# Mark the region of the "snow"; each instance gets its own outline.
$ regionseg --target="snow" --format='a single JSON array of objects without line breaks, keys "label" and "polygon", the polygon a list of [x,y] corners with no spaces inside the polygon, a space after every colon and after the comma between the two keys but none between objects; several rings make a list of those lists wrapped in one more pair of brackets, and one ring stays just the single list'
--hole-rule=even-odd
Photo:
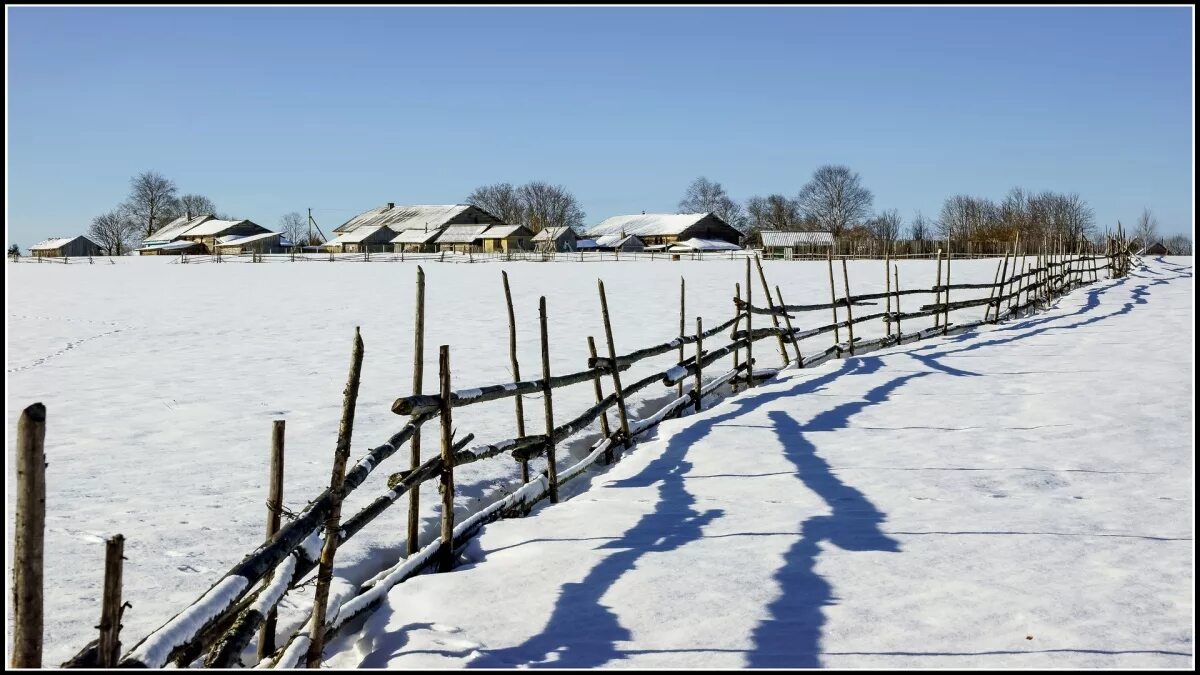
[{"label": "snow", "polygon": [[760,232],[763,247],[791,247],[799,245],[823,245],[832,246],[834,242],[832,234],[828,232],[812,231],[780,231],[764,230]]},{"label": "snow", "polygon": [[486,525],[452,573],[419,576],[395,587],[361,633],[340,641],[331,666],[407,669],[533,665],[651,668],[825,667],[848,668],[1189,668],[1194,666],[1191,462],[1192,386],[1180,352],[1145,349],[1162,334],[1191,335],[1192,270],[1167,260],[1065,297],[1048,313],[780,374],[779,378],[689,417],[668,421],[583,492],[528,517]]},{"label": "snow", "polygon": [[442,230],[438,228],[428,230],[420,229],[409,229],[402,232],[390,241],[392,243],[403,243],[420,244],[427,243],[440,234]]},{"label": "snow", "polygon": [[741,250],[741,246],[720,240],[709,240],[697,238],[690,238],[690,239],[676,243],[669,247],[670,251],[686,249],[696,251],[732,251]]},{"label": "snow", "polygon": [[695,214],[646,214],[613,216],[587,229],[586,235],[590,238],[597,238],[604,235],[618,234],[629,235],[678,235],[694,224],[711,214],[705,213]]},{"label": "snow", "polygon": [[[174,265],[171,257],[123,257],[114,265],[13,265],[7,268],[9,288],[39,288],[39,294],[12,293],[6,303],[6,428],[14,429],[20,409],[38,400],[47,405],[46,664],[59,664],[93,638],[101,593],[103,549],[93,532],[120,532],[126,536],[125,597],[134,605],[123,616],[123,642],[131,646],[193,602],[263,540],[272,420],[287,419],[284,506],[296,513],[327,487],[355,325],[362,328],[365,356],[351,452],[358,458],[400,429],[407,420],[390,412],[392,401],[411,392],[415,261],[335,265],[315,261],[269,265]],[[618,355],[677,338],[679,277],[687,280],[687,312],[713,326],[730,317],[734,282],[745,282],[744,260],[654,261],[621,256],[621,262],[571,263],[494,262],[486,265],[423,264],[426,276],[425,393],[436,391],[437,345],[450,345],[454,389],[512,382],[500,270],[509,274],[517,319],[517,349],[526,375],[539,372],[538,295],[547,295],[552,373],[576,372],[586,364],[589,334],[605,349],[595,280],[605,279]],[[351,589],[401,561],[408,500],[402,500],[339,548],[334,580]],[[461,521],[520,487],[519,464],[505,456],[456,467],[456,519]],[[829,302],[828,272],[824,262],[764,261],[768,282],[780,285],[789,303]],[[512,398],[454,409],[457,436],[474,433],[482,444],[514,436]],[[387,475],[408,467],[408,448],[402,448],[346,499],[344,519],[387,491]],[[554,416],[560,423],[594,404],[591,381],[554,391]],[[853,260],[848,263],[853,293],[883,291],[883,261]],[[645,417],[676,397],[676,388],[655,385],[630,400],[630,416]],[[290,592],[280,604],[280,633],[303,623],[312,592]],[[438,535],[436,483],[421,489],[421,547]],[[558,464],[568,466],[590,454],[598,432],[593,428],[559,446]],[[955,282],[992,281],[995,259],[954,262]],[[933,285],[934,260],[899,262],[901,285]],[[246,288],[283,288],[319,311],[297,311],[293,303],[264,303]],[[674,353],[636,364],[621,377],[628,383],[672,366]],[[543,426],[540,396],[525,396],[526,429],[535,434]],[[753,350],[761,368],[780,364],[775,343],[764,339]],[[829,322],[831,312],[809,312],[792,321],[801,331]],[[802,342],[806,354],[822,350],[834,340],[828,334]],[[422,458],[437,455],[436,429],[426,429]],[[884,334],[881,324],[855,326],[855,336],[868,339]],[[705,368],[706,380],[729,370],[730,359]],[[953,313],[955,322],[982,317],[983,307]],[[603,482],[594,469],[568,487]],[[322,540],[317,533],[308,540],[307,554],[317,558]],[[387,311],[381,311],[379,293],[359,293],[362,288],[387,289]],[[931,319],[905,322],[905,332],[932,325]],[[904,296],[906,310],[929,297]],[[770,325],[769,317],[755,316],[755,327]],[[1149,287],[1150,299],[1170,285]]]},{"label": "snow", "polygon": [[208,621],[217,616],[220,611],[231,605],[248,586],[248,579],[235,575],[224,578],[210,589],[200,600],[177,615],[159,633],[144,642],[131,652],[130,658],[152,668],[159,668],[165,665],[172,649],[182,644],[197,633]]},{"label": "snow", "polygon": [[339,233],[352,231],[360,227],[385,225],[395,232],[412,229],[437,229],[472,207],[463,203],[453,205],[395,205],[390,207],[386,205],[365,212],[356,216],[334,229],[334,231]]},{"label": "snow", "polygon": [[51,238],[35,244],[29,247],[30,251],[39,250],[52,250],[60,248],[72,242],[76,239],[80,238],[80,236],[68,238]]},{"label": "snow", "polygon": [[224,241],[219,242],[219,247],[228,247],[241,246],[256,241],[278,236],[281,233],[273,232],[266,232],[258,234],[238,238],[236,235],[232,235],[233,238],[229,238]]}]

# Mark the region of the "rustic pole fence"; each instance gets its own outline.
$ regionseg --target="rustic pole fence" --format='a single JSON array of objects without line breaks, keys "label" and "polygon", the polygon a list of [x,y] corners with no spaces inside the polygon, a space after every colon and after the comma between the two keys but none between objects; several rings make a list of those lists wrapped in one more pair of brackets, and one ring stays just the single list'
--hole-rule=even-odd
[{"label": "rustic pole fence", "polygon": [[[755,261],[762,288],[767,302],[767,307],[772,310],[771,317],[773,326],[776,330],[780,330],[780,324],[778,316],[774,311],[776,307],[761,263],[761,260],[756,254]],[[784,337],[781,332],[778,336],[778,346],[780,351],[782,362],[782,367],[786,367],[790,361],[786,348]]]},{"label": "rustic pole fence", "polygon": [[849,353],[852,357],[855,352],[853,325],[854,323],[852,305],[853,304],[848,283],[847,259],[843,257],[842,260],[844,287],[846,301],[847,327],[849,343]]},{"label": "rustic pole fence", "polygon": [[17,490],[16,521],[13,566],[13,628],[11,666],[15,668],[39,668],[42,664],[44,565],[45,489],[45,459],[44,446],[46,411],[45,406],[39,402],[26,407],[19,417],[17,431]]},{"label": "rustic pole fence", "polygon": [[[942,247],[937,248],[937,264],[935,282],[934,288],[935,294],[934,304],[940,304],[941,300],[941,280],[942,258]],[[940,327],[940,313],[934,313],[934,328]]]},{"label": "rustic pole fence", "polygon": [[[738,303],[741,302],[741,297],[740,282],[735,282],[735,294],[734,301],[735,321],[731,332],[736,335],[741,319],[741,310]],[[733,363],[735,374],[731,382],[731,388],[732,392],[736,393],[738,389],[738,378],[737,373],[739,369],[739,350],[736,346],[733,352]]]},{"label": "rustic pole fence", "polygon": [[[804,364],[803,356],[800,350],[795,331],[792,325],[790,315],[785,311],[782,312],[793,347],[796,354],[798,368],[803,368]],[[776,287],[776,293],[780,307],[784,307],[784,301],[778,284]]]},{"label": "rustic pole fence", "polygon": [[837,302],[831,253],[827,251],[827,258],[829,274],[829,283],[831,295],[831,305],[833,325],[833,332],[834,346],[837,347],[840,343],[840,338],[838,326]]},{"label": "rustic pole fence", "polygon": [[[596,401],[598,404],[604,401],[603,389],[599,370],[594,370],[594,374],[593,381]],[[609,438],[611,435],[607,410],[600,415],[601,432],[604,438]],[[596,359],[598,354],[595,346],[595,342],[593,336],[587,336],[587,342],[589,355],[592,360]],[[612,464],[613,458],[610,444],[605,452],[605,464]],[[523,435],[522,431],[519,435]]]},{"label": "rustic pole fence", "polygon": [[695,412],[700,412],[702,408],[702,367],[703,349],[702,342],[703,336],[702,317],[696,316],[696,336],[695,359],[696,365],[695,378],[693,392],[695,400]]}]

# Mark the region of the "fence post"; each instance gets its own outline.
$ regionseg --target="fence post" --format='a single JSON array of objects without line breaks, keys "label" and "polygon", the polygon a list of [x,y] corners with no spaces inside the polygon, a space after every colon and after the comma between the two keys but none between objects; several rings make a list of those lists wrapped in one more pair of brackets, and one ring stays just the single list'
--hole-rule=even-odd
[{"label": "fence post", "polygon": [[902,314],[900,303],[900,286],[898,276],[898,265],[893,264],[896,298],[896,315],[895,327],[897,339],[896,344],[900,344],[902,340],[902,335],[900,315]]},{"label": "fence post", "polygon": [[[269,481],[269,493],[267,503],[268,510],[265,541],[270,541],[280,528],[281,517],[284,468],[285,420],[274,420],[272,426],[271,455]],[[265,618],[260,633],[257,653],[260,660],[273,653],[276,649],[275,638],[277,619],[277,610],[273,607]]]},{"label": "fence post", "polygon": [[746,357],[747,367],[746,388],[749,389],[754,386],[754,371],[752,321],[752,294],[751,263],[750,258],[746,258],[746,265],[745,275],[746,287],[746,310],[747,332]]},{"label": "fence post", "polygon": [[[682,340],[685,334],[685,279],[681,275],[680,282],[679,336],[681,340],[678,350],[679,362],[681,365],[685,358],[685,346]],[[683,384],[682,380],[678,383],[677,390],[677,397],[683,397]]]},{"label": "fence post", "polygon": [[615,345],[609,315],[603,281],[598,279],[598,288],[609,356],[611,362],[614,391],[617,397],[618,411],[624,447],[628,448],[631,442],[626,405],[617,364]]},{"label": "fence post", "polygon": [[[423,382],[424,324],[425,277],[422,266],[418,266],[416,286],[413,373],[413,395],[422,394]],[[409,490],[409,507],[407,517],[407,555],[411,556],[418,551],[419,527],[419,499],[420,485]],[[410,470],[416,470],[421,465],[421,431],[419,425],[413,432],[410,442]]]},{"label": "fence post", "polygon": [[696,365],[695,382],[694,386],[695,402],[695,412],[700,412],[702,408],[701,394],[702,384],[701,361],[703,355],[702,342],[702,335],[703,331],[702,324],[702,317],[696,316],[696,336],[697,336],[695,353]]},{"label": "fence post", "polygon": [[453,565],[454,496],[454,454],[452,438],[452,429],[451,386],[449,345],[440,345],[439,350],[439,390],[441,457],[443,465],[440,474],[441,510],[441,545],[439,549],[437,566],[438,572],[449,572]]},{"label": "fence post", "polygon": [[[942,250],[940,245],[937,250],[937,267],[935,284],[934,289],[935,292],[934,305],[941,305],[941,286]],[[940,327],[941,312],[935,306],[934,322],[934,329]]]},{"label": "fence post", "polygon": [[998,262],[992,285],[989,290],[989,302],[985,307],[985,314],[983,319],[986,323],[988,319],[992,308],[992,302],[990,302],[996,294],[996,287],[998,283],[1000,274],[1001,263]]},{"label": "fence post", "polygon": [[[516,344],[516,329],[514,308],[508,279],[506,271],[502,271],[502,277],[503,287],[507,308],[509,328],[510,363],[513,371],[514,382],[521,381]],[[519,393],[515,398],[515,411],[518,437],[525,437],[523,398]],[[528,483],[529,477],[528,460],[520,460],[522,483]]]},{"label": "fence post", "polygon": [[848,284],[848,277],[847,262],[845,258],[842,258],[842,263],[843,271],[847,318],[847,324],[849,343],[849,355],[854,356],[854,343],[853,322],[851,296]]},{"label": "fence post", "polygon": [[[740,283],[735,282],[735,322],[731,333],[735,336],[740,326],[742,310],[737,303],[741,300]],[[740,364],[740,356],[738,344],[735,339],[735,346],[733,352],[733,362],[734,370],[737,371]],[[738,376],[736,371],[731,381],[731,388],[733,393],[737,393],[737,386]]]},{"label": "fence post", "polygon": [[545,296],[541,296],[539,302],[539,311],[544,410],[547,445],[546,453],[549,490],[549,499],[551,503],[557,503],[558,499],[557,486],[558,486],[555,453],[555,446],[553,438],[554,429],[550,366],[549,356],[548,323]]},{"label": "fence post", "polygon": [[101,619],[99,627],[100,635],[98,647],[99,665],[103,668],[114,668],[120,657],[120,647],[119,634],[121,626],[120,621],[123,606],[121,599],[124,537],[119,533],[106,541],[104,585],[103,589]]},{"label": "fence post", "polygon": [[358,326],[355,330],[350,373],[344,393],[343,407],[330,483],[331,505],[330,513],[325,522],[325,540],[321,550],[312,612],[310,642],[306,657],[307,668],[320,668],[324,646],[326,612],[338,540],[338,533],[344,489],[345,468],[349,457],[357,396],[359,389],[363,350],[363,344]]},{"label": "fence post", "polygon": [[[790,321],[790,317],[785,310],[783,315],[792,344],[796,354],[798,368],[803,368],[803,359],[793,327]],[[780,309],[785,306],[779,286],[777,284],[776,291]]]},{"label": "fence post", "polygon": [[[773,311],[775,308],[775,304],[765,277],[765,273],[761,264],[761,260],[756,254],[755,261],[764,293],[767,301],[767,307]],[[790,361],[786,351],[786,343],[782,334],[777,336],[782,360],[782,366],[786,367]],[[776,329],[780,328],[779,318],[773,312],[771,316],[773,325]]]},{"label": "fence post", "polygon": [[947,334],[949,322],[950,287],[952,251],[951,243],[948,237],[947,243],[945,292],[944,293],[944,310],[942,325],[943,335]]},{"label": "fence post", "polygon": [[45,508],[45,463],[44,445],[46,410],[41,402],[25,407],[18,421],[17,434],[17,489],[16,526],[13,565],[13,646],[11,665],[15,668],[41,668],[43,627],[43,571]]},{"label": "fence post", "polygon": [[[594,368],[593,379],[594,388],[597,403],[600,403],[604,398],[599,370]],[[607,439],[611,436],[611,432],[606,410],[601,413],[600,420],[601,428],[603,436]],[[588,336],[587,341],[589,355],[593,361],[597,358],[597,352],[593,336]],[[605,453],[605,463],[610,465],[613,461],[611,443]]]},{"label": "fence post", "polygon": [[891,291],[890,258],[889,252],[885,250],[885,283],[886,303],[885,316],[884,321],[885,325],[886,335],[890,337],[892,333],[891,324]]},{"label": "fence post", "polygon": [[834,343],[835,347],[840,344],[840,334],[838,326],[838,319],[836,305],[836,294],[832,261],[832,257],[831,253],[827,251],[827,259],[829,271],[829,279],[831,294],[831,299],[834,330]]}]

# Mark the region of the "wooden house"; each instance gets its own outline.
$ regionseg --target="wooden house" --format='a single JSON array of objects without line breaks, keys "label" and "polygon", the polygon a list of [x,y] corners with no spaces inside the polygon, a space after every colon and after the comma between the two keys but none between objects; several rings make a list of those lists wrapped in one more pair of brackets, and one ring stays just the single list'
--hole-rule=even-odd
[{"label": "wooden house", "polygon": [[560,227],[545,227],[533,236],[532,241],[535,250],[545,252],[561,252],[577,250],[578,233],[571,227],[564,226]]},{"label": "wooden house", "polygon": [[345,232],[321,246],[333,253],[383,252],[391,250],[393,246],[392,242],[398,233],[383,225],[369,225]]},{"label": "wooden house", "polygon": [[244,253],[259,253],[272,254],[285,253],[292,247],[292,243],[286,239],[282,233],[274,232],[266,232],[247,236],[231,235],[223,236],[217,243],[215,248],[217,252],[223,255],[234,255]]},{"label": "wooden house", "polygon": [[402,232],[392,239],[393,251],[399,253],[422,253],[435,252],[437,247],[435,241],[445,228],[420,229],[414,228]]},{"label": "wooden house", "polygon": [[523,225],[498,225],[489,227],[481,236],[483,252],[495,252],[526,251],[532,249],[532,242],[533,232]]},{"label": "wooden house", "polygon": [[[218,219],[210,214],[194,217],[180,216],[149,236],[136,251],[140,255],[167,255],[216,253],[219,245],[238,239],[261,235],[275,235],[277,240],[281,236],[249,220],[230,220]],[[257,241],[267,241],[270,237],[265,237]]]},{"label": "wooden house", "polygon": [[833,250],[834,240],[832,233],[819,231],[788,231],[760,230],[762,242],[763,257],[770,259],[789,259],[805,255],[822,255]]},{"label": "wooden house", "polygon": [[279,234],[271,233],[268,229],[249,220],[224,220],[211,218],[202,222],[178,236],[179,240],[196,242],[202,246],[205,253],[215,253],[217,245],[223,241],[263,234]]},{"label": "wooden house", "polygon": [[598,251],[639,252],[645,250],[645,245],[641,239],[634,235],[613,234],[601,236],[594,240],[590,249]]},{"label": "wooden house", "polygon": [[1143,255],[1170,255],[1169,249],[1161,242],[1157,242],[1143,250]]},{"label": "wooden house", "polygon": [[384,226],[397,235],[409,230],[415,229],[424,231],[437,230],[453,225],[502,225],[506,224],[499,218],[476,206],[467,204],[437,205],[397,205],[393,203],[388,203],[383,206],[358,214],[332,230],[334,234],[341,235],[365,227]]},{"label": "wooden house", "polygon": [[438,251],[466,253],[481,249],[482,244],[482,235],[488,229],[488,225],[454,225],[445,228],[435,240]]},{"label": "wooden house", "polygon": [[84,235],[79,235],[72,238],[51,238],[33,245],[30,248],[31,255],[35,257],[64,257],[87,256],[99,256],[104,254],[104,249]]},{"label": "wooden house", "polygon": [[618,234],[624,236],[633,235],[643,242],[647,249],[658,248],[692,238],[723,241],[737,245],[742,237],[740,232],[713,213],[693,214],[645,214],[613,216],[588,229],[585,236],[598,240],[603,236]]}]

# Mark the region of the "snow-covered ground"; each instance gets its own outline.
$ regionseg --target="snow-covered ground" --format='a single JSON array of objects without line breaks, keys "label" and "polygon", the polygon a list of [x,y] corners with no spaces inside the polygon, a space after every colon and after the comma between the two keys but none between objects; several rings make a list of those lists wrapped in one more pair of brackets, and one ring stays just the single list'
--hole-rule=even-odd
[{"label": "snow-covered ground", "polygon": [[[104,537],[118,531],[126,535],[125,596],[134,606],[125,612],[123,638],[129,646],[205,591],[223,572],[262,540],[271,419],[287,419],[286,505],[296,511],[327,484],[354,325],[361,326],[366,350],[352,455],[356,457],[397,430],[402,422],[388,411],[394,398],[411,392],[414,263],[173,264],[169,259],[133,258],[111,265],[9,264],[6,268],[6,469],[12,478],[12,431],[21,408],[37,400],[47,405],[46,664],[58,664],[92,638],[98,615]],[[744,280],[744,263],[730,261],[625,261],[593,264],[427,264],[426,391],[435,379],[437,344],[450,344],[455,388],[511,381],[500,269],[508,270],[515,297],[522,376],[538,376],[537,296],[545,294],[549,305],[552,370],[557,374],[584,367],[587,335],[603,336],[595,281],[605,279],[619,353],[667,340],[677,332],[678,278],[687,278],[689,331],[697,314],[712,326],[731,316],[733,283]],[[350,584],[360,583],[400,558],[406,510],[400,503],[339,550],[337,575]],[[463,467],[457,474],[459,512],[467,514],[518,483],[517,463],[500,458]],[[828,269],[823,262],[766,262],[766,274],[792,304],[828,301]],[[513,436],[512,402],[499,401],[456,410],[455,426],[485,442]],[[406,466],[403,449],[351,496],[343,513],[352,513],[383,490],[387,474]],[[883,290],[883,262],[851,261],[852,293]],[[555,414],[563,420],[592,403],[590,384],[555,391]],[[992,281],[996,261],[955,261],[952,282]],[[900,263],[903,287],[933,284],[933,261]],[[426,540],[434,535],[436,491],[431,484],[421,493]],[[1183,370],[1159,373],[1153,387],[1124,385],[1132,392],[1158,396]],[[1188,436],[1172,429],[1188,416],[1173,413],[1156,432],[1185,448]],[[306,590],[284,600],[282,630],[312,596]],[[657,451],[643,445],[602,479],[608,481]],[[779,355],[769,340],[755,345],[760,365],[775,365]],[[1000,411],[1013,397],[981,397],[954,397]],[[541,425],[540,401],[528,398],[525,413],[531,430]],[[670,364],[666,357],[633,368],[630,380]],[[806,314],[797,326],[817,326],[830,318],[824,312]],[[823,336],[804,343],[807,352],[823,348],[831,338]],[[856,337],[882,334],[882,325],[856,328]],[[399,592],[417,592],[428,579],[408,581]],[[1127,333],[1103,333],[1110,341],[1135,343]],[[668,391],[647,392],[644,404],[664,400]],[[982,310],[955,313],[956,321],[976,318]],[[889,452],[911,444],[888,436]],[[529,601],[555,603],[553,589]],[[1184,284],[1176,281],[1149,289],[1155,294]],[[6,541],[6,574],[10,567],[11,541]],[[7,514],[12,514],[13,495],[6,490]],[[562,450],[578,457],[582,443]],[[915,309],[916,301],[906,295],[904,309]],[[1004,393],[1003,378],[988,391]]]},{"label": "snow-covered ground", "polygon": [[1190,350],[1154,347],[1166,336],[1191,337],[1193,285],[1190,263],[1156,261],[1125,279],[1075,292],[1048,313],[979,331],[793,371],[696,415],[663,423],[654,440],[642,443],[581,495],[523,518],[490,524],[466,551],[464,564],[450,574],[419,576],[396,588],[359,634],[342,641],[330,665],[414,669],[463,666],[792,667],[1193,667],[1192,387]]}]

